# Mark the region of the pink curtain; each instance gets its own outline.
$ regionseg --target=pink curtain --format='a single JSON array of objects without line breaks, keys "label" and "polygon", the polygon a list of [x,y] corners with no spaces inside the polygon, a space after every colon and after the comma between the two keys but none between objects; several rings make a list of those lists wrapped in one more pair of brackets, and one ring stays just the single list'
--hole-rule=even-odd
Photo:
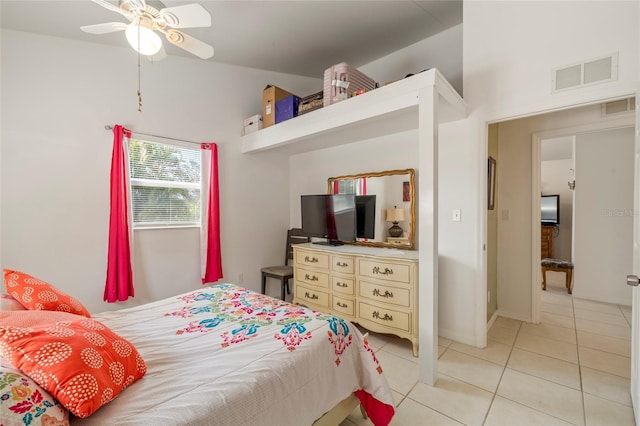
[{"label": "pink curtain", "polygon": [[129,224],[128,189],[128,175],[127,158],[125,150],[126,139],[130,138],[131,132],[120,125],[116,125],[113,130],[114,136],[111,170],[111,181],[110,196],[111,200],[110,213],[109,236],[107,274],[104,295],[104,300],[110,303],[118,301],[124,301],[134,296],[134,290],[132,274],[130,234]]},{"label": "pink curtain", "polygon": [[214,143],[201,143],[202,174],[201,201],[202,199],[201,219],[201,249],[202,271],[202,280],[203,284],[214,282],[223,277],[221,256],[220,233],[219,192],[218,167],[218,156],[217,145]]}]

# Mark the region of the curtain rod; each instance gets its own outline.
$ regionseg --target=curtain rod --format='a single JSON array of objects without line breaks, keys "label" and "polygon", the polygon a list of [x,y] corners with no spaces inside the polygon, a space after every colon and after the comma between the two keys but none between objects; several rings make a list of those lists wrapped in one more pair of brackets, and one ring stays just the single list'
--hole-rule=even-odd
[{"label": "curtain rod", "polygon": [[[200,145],[204,142],[196,142],[182,139],[178,139],[169,137],[156,135],[145,133],[135,131],[128,129],[134,134],[148,136],[164,139],[194,144]],[[105,130],[113,130],[113,126],[108,124],[104,126]]]}]

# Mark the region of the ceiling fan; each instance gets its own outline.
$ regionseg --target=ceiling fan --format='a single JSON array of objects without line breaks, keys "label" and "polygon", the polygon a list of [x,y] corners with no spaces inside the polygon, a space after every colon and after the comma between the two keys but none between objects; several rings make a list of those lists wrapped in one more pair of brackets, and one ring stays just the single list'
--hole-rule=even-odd
[{"label": "ceiling fan", "polygon": [[166,55],[160,37],[157,32],[162,33],[170,43],[183,49],[203,59],[207,59],[213,56],[214,52],[213,47],[178,30],[180,28],[211,27],[211,16],[205,8],[198,4],[191,4],[172,7],[165,7],[160,1],[153,1],[154,5],[159,3],[159,7],[152,6],[144,0],[120,0],[117,6],[105,0],[91,0],[96,3],[127,18],[131,23],[113,22],[79,27],[85,32],[95,34],[104,34],[119,31],[124,31],[129,44],[138,52],[155,60],[163,59]]}]

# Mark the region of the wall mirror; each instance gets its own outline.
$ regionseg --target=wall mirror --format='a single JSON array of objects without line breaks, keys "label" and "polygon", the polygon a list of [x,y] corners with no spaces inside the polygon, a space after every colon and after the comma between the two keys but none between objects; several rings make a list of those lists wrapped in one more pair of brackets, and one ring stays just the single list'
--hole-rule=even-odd
[{"label": "wall mirror", "polygon": [[357,241],[350,244],[384,247],[394,247],[406,249],[413,249],[415,244],[415,169],[402,169],[332,177],[328,179],[328,194],[356,194],[356,207],[358,220]]}]

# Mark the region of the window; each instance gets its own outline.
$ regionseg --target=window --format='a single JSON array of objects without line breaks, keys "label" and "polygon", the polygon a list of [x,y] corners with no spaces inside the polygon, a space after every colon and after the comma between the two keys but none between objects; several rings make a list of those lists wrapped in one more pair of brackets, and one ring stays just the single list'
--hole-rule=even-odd
[{"label": "window", "polygon": [[153,142],[131,139],[129,150],[129,161],[134,228],[159,227],[195,226],[200,225],[200,197],[201,159],[199,150]]}]

